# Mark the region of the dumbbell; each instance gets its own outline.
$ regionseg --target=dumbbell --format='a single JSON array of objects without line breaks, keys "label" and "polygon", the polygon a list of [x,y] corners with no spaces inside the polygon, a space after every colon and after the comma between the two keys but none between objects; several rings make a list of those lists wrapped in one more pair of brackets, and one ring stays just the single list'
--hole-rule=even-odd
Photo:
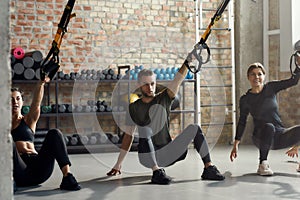
[{"label": "dumbbell", "polygon": [[110,133],[106,133],[107,136],[110,141],[114,144],[115,144],[119,143],[120,139],[118,135],[116,134]]},{"label": "dumbbell", "polygon": [[65,76],[65,73],[62,71],[60,71],[57,73],[58,79],[63,80],[64,80]]},{"label": "dumbbell", "polygon": [[87,69],[86,72],[87,75],[91,75],[91,70],[89,69]]},{"label": "dumbbell", "polygon": [[192,72],[188,71],[187,75],[186,75],[185,79],[193,79],[194,76]]},{"label": "dumbbell", "polygon": [[109,74],[108,73],[108,69],[104,69],[103,71],[102,69],[102,73],[105,75]]},{"label": "dumbbell", "polygon": [[52,104],[51,107],[52,113],[56,113],[56,109],[58,108],[56,104]]},{"label": "dumbbell", "polygon": [[70,72],[70,78],[71,80],[75,80],[77,75],[77,73],[75,72]]},{"label": "dumbbell", "polygon": [[87,145],[89,142],[89,137],[86,135],[81,135],[77,136],[79,137],[79,143],[82,145]]},{"label": "dumbbell", "polygon": [[75,110],[75,106],[71,104],[65,104],[66,108],[66,112],[71,113]]},{"label": "dumbbell", "polygon": [[80,80],[81,76],[81,74],[79,73],[75,73],[75,78],[76,80]]},{"label": "dumbbell", "polygon": [[105,77],[106,80],[108,80],[112,79],[112,75],[108,74],[106,74]]},{"label": "dumbbell", "polygon": [[91,106],[96,105],[95,101],[93,100],[87,100],[87,105]]},{"label": "dumbbell", "polygon": [[112,109],[113,112],[120,112],[124,111],[124,106],[120,105],[118,106],[114,106]]},{"label": "dumbbell", "polygon": [[93,107],[92,105],[92,110],[90,111],[94,112],[97,112],[98,110],[98,108],[95,104]]},{"label": "dumbbell", "polygon": [[71,136],[67,136],[69,142],[67,143],[71,146],[75,146],[78,145],[78,138],[76,137]]},{"label": "dumbbell", "polygon": [[87,105],[84,105],[83,108],[83,112],[91,112],[91,108],[92,110],[91,106]]},{"label": "dumbbell", "polygon": [[106,112],[112,112],[112,107],[111,106],[107,106],[105,109]]},{"label": "dumbbell", "polygon": [[111,79],[116,80],[118,79],[118,74],[113,74],[115,75],[112,75]]},{"label": "dumbbell", "polygon": [[50,113],[52,110],[51,106],[41,106],[41,113]]},{"label": "dumbbell", "polygon": [[[73,138],[74,141],[72,142],[74,142],[72,145],[74,145],[74,144],[77,145],[84,145],[88,143],[88,137],[80,135],[76,133],[77,134],[73,134],[72,136],[71,143]],[[75,143],[76,141],[78,142],[76,143]]]},{"label": "dumbbell", "polygon": [[79,105],[78,104],[75,108],[75,111],[80,113],[81,112],[83,111],[83,106]]},{"label": "dumbbell", "polygon": [[121,74],[117,74],[117,79],[122,79],[123,75]]},{"label": "dumbbell", "polygon": [[97,143],[102,144],[104,144],[108,142],[108,138],[106,134],[97,132],[95,132],[91,134],[91,137],[95,137],[97,141]]},{"label": "dumbbell", "polygon": [[64,76],[64,80],[71,80],[71,78],[70,74],[65,74]]},{"label": "dumbbell", "polygon": [[98,75],[98,79],[103,80],[104,80],[106,76],[104,76],[106,75],[101,72],[98,72],[97,77]]},{"label": "dumbbell", "polygon": [[105,103],[105,101],[102,101],[98,100],[96,104],[98,109],[97,111],[100,112],[104,112],[106,108]]},{"label": "dumbbell", "polygon": [[159,73],[158,75],[157,73],[157,79],[159,80],[163,80],[164,78],[164,74]]},{"label": "dumbbell", "polygon": [[61,113],[65,113],[66,111],[66,106],[63,104],[59,104],[58,107],[58,112]]},{"label": "dumbbell", "polygon": [[92,135],[90,135],[89,138],[89,144],[93,145],[97,144],[97,137]]},{"label": "dumbbell", "polygon": [[21,113],[24,114],[28,114],[30,110],[30,106],[23,106],[21,110]]}]

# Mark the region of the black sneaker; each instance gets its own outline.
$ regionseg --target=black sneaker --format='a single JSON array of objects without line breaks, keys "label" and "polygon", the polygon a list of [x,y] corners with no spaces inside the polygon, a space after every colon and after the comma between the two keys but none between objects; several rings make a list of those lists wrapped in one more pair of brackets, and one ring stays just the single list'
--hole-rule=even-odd
[{"label": "black sneaker", "polygon": [[81,188],[81,187],[76,180],[74,176],[70,173],[68,173],[67,176],[63,177],[62,181],[60,185],[60,189],[63,190],[80,190]]},{"label": "black sneaker", "polygon": [[210,166],[206,168],[204,168],[204,170],[201,176],[202,179],[205,180],[224,180],[225,178],[219,171],[216,166],[212,166],[214,165]]},{"label": "black sneaker", "polygon": [[160,184],[165,185],[170,183],[172,179],[170,178],[172,177],[167,176],[164,169],[160,169],[153,171],[153,175],[151,181],[152,183],[156,184]]},{"label": "black sneaker", "polygon": [[13,191],[15,194],[17,190],[17,186],[15,181],[13,179]]}]

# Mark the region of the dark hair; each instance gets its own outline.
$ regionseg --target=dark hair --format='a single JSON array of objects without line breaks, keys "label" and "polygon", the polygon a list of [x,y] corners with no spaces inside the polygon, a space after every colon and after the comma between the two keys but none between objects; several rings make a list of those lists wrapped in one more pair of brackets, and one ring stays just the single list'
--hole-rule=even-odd
[{"label": "dark hair", "polygon": [[146,69],[142,69],[138,74],[138,79],[137,79],[139,83],[141,80],[142,76],[150,76],[154,75],[154,72],[152,70]]},{"label": "dark hair", "polygon": [[24,93],[23,90],[17,87],[12,87],[11,90],[11,92],[19,92],[21,94],[22,100],[24,100],[24,96],[23,98]]},{"label": "dark hair", "polygon": [[254,63],[250,64],[247,71],[247,77],[249,77],[250,73],[253,69],[261,69],[261,70],[265,76],[266,72],[265,69],[261,63],[257,62]]}]

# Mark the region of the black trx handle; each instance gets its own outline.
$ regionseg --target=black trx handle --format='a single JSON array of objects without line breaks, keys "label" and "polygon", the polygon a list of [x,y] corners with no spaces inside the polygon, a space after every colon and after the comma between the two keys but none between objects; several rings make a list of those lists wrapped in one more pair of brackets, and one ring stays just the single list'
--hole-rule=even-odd
[{"label": "black trx handle", "polygon": [[[200,40],[194,47],[194,48],[189,54],[186,59],[184,63],[185,63],[191,72],[195,73],[199,72],[203,64],[206,64],[210,59],[210,50],[207,44],[206,43],[207,39],[209,36],[211,32],[211,28],[213,27],[214,23],[218,21],[221,17],[230,0],[223,0],[221,4],[219,6],[216,12],[212,18],[211,17],[211,21],[206,30],[202,35]],[[192,60],[193,56],[197,59],[198,63],[198,67],[193,70],[189,67],[188,62],[189,64]],[[202,56],[201,55],[203,49],[205,49],[207,52],[207,58],[203,60]]]},{"label": "black trx handle", "polygon": [[58,53],[59,55],[59,49],[62,42],[62,39],[64,35],[67,31],[67,27],[69,22],[72,17],[76,17],[75,16],[74,12],[72,15],[72,11],[75,3],[75,0],[69,0],[67,3],[60,21],[58,25],[58,29],[52,43],[52,46],[49,52],[46,57],[41,64],[41,80],[44,80],[47,75],[50,79],[52,79],[58,70],[60,66],[59,63],[59,58]]},{"label": "black trx handle", "polygon": [[[295,74],[300,72],[300,67],[299,65],[300,63],[297,62],[297,58],[300,58],[300,51],[296,51],[295,53],[291,55],[290,60],[290,72],[292,75],[296,75]],[[295,70],[293,70],[292,63],[293,63],[293,59],[294,57]]]},{"label": "black trx handle", "polygon": [[[299,61],[300,59],[300,40],[299,40],[294,44],[294,48],[295,52],[291,55],[290,60],[290,71],[292,75],[296,75],[295,74],[300,72],[300,65],[299,67],[300,63]],[[293,72],[292,65],[292,61],[294,57],[295,70]]]}]

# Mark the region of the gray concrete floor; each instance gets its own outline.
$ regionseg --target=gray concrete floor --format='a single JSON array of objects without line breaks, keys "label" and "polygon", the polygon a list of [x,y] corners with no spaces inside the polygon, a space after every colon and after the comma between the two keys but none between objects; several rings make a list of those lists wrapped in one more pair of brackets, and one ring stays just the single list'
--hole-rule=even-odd
[{"label": "gray concrete floor", "polygon": [[226,181],[204,181],[200,178],[203,168],[196,151],[191,149],[186,159],[166,169],[167,174],[173,177],[173,182],[169,185],[156,185],[150,184],[151,172],[138,163],[136,152],[130,152],[123,165],[122,175],[107,178],[106,173],[112,167],[116,160],[118,153],[75,154],[70,155],[73,164],[71,168],[78,181],[82,184],[82,189],[79,191],[71,192],[58,190],[58,187],[61,181],[61,175],[57,165],[53,175],[44,183],[37,187],[33,187],[19,188],[17,192],[13,197],[17,200],[31,200],[35,199],[44,200],[61,200],[65,199],[80,200],[114,200],[118,199],[143,200],[163,199],[168,200],[182,199],[189,200],[202,199],[209,200],[224,199],[237,200],[260,199],[266,200],[283,199],[300,199],[300,173],[295,172],[298,164],[297,158],[290,158],[285,155],[285,150],[270,151],[269,162],[271,167],[275,174],[270,177],[263,177],[256,175],[258,155],[257,149],[252,146],[246,146],[240,145],[239,156],[232,164],[229,159],[229,154],[231,150],[231,146],[217,146],[212,149],[211,154],[213,162],[226,177]]}]

